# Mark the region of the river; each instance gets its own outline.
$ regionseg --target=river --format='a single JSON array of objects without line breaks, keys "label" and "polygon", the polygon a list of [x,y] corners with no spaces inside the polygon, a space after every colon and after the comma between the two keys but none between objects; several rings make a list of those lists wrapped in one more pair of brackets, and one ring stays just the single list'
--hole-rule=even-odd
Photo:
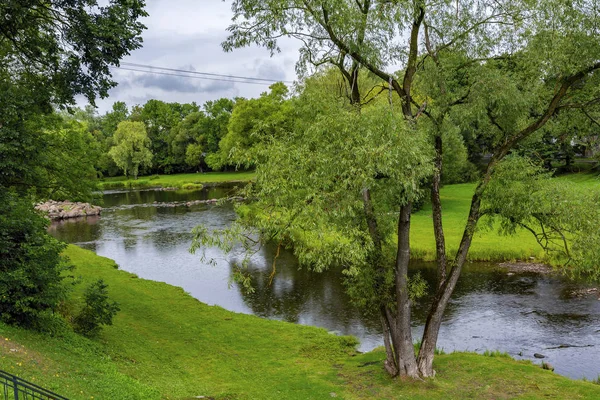
[{"label": "river", "polygon": [[[293,254],[283,250],[277,261],[277,273],[272,285],[268,284],[276,246],[265,246],[252,257],[249,269],[255,289],[255,293],[248,293],[230,282],[233,264],[243,257],[238,250],[226,255],[216,249],[207,249],[207,256],[216,263],[201,262],[199,255],[189,254],[192,228],[200,224],[213,228],[224,227],[236,218],[231,205],[205,204],[186,206],[184,202],[231,195],[233,188],[211,188],[193,192],[147,190],[139,191],[109,191],[104,194],[104,209],[101,216],[54,222],[49,229],[54,236],[115,260],[122,269],[136,274],[140,277],[179,286],[202,302],[234,311],[297,323],[323,327],[333,333],[355,335],[360,341],[359,350],[366,351],[382,345],[381,329],[377,318],[365,316],[351,305],[342,285],[340,272],[334,269],[319,274],[300,269]],[[438,346],[445,351],[464,350],[480,352],[487,350],[507,352],[516,359],[528,359],[540,363],[533,355],[539,353],[556,368],[557,373],[574,378],[596,379],[600,374],[600,304],[597,293],[580,293],[586,286],[557,277],[531,273],[512,274],[493,264],[467,264],[446,312]],[[426,314],[427,297],[414,306],[414,338],[420,337]],[[435,271],[429,263],[413,263],[410,269],[419,271],[432,283]]]}]

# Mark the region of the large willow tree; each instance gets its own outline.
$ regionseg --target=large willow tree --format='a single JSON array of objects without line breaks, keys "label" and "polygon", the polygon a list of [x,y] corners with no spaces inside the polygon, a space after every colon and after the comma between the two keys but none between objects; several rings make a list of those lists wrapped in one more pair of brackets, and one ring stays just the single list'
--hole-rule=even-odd
[{"label": "large willow tree", "polygon": [[[346,104],[325,101],[328,95],[313,95],[306,89],[296,109],[304,113],[294,130],[266,141],[264,157],[258,169],[256,192],[258,213],[240,207],[241,223],[258,227],[266,238],[292,245],[302,264],[318,269],[334,264],[344,265],[353,297],[381,315],[387,358],[385,365],[391,376],[427,377],[434,375],[433,358],[442,317],[466,261],[476,228],[483,215],[501,215],[506,231],[522,225],[536,233],[532,221],[559,236],[569,229],[573,237],[587,237],[587,250],[599,235],[583,235],[591,230],[562,217],[566,209],[547,205],[567,202],[562,189],[559,203],[549,200],[551,191],[540,191],[533,197],[528,194],[541,174],[518,158],[504,163],[515,147],[561,113],[584,110],[593,120],[600,95],[600,55],[599,8],[596,1],[557,1],[289,0],[233,0],[234,17],[225,51],[257,43],[276,53],[280,37],[294,38],[302,43],[297,71],[305,75],[327,64],[339,71],[343,86],[330,85],[329,93],[340,92],[347,98]],[[450,251],[446,246],[440,191],[445,136],[451,131],[470,132],[483,153],[491,156],[474,192],[460,243]],[[437,264],[437,282],[419,353],[414,351],[411,329],[411,294],[420,282],[409,279],[411,209],[425,187],[430,189]],[[520,179],[522,207],[507,207],[504,186]],[[599,275],[592,256],[583,251],[576,257],[587,273]],[[377,93],[390,93],[388,107],[373,99]],[[591,195],[582,200],[586,210],[599,201]],[[597,224],[598,213],[590,212],[585,215]],[[230,232],[219,239],[222,244],[233,238]],[[402,69],[394,74],[389,70],[399,65]]]}]

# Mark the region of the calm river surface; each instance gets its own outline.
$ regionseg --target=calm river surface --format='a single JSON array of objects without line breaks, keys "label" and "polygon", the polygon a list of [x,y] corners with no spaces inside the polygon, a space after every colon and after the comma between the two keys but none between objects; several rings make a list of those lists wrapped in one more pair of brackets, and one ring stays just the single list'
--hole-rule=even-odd
[{"label": "calm river surface", "polygon": [[[201,262],[200,257],[189,253],[192,228],[200,224],[215,228],[228,226],[235,218],[232,207],[210,204],[190,206],[171,204],[200,199],[221,197],[230,193],[231,189],[220,188],[193,192],[147,191],[113,191],[104,193],[104,210],[101,217],[63,221],[51,224],[50,232],[57,237],[115,260],[121,269],[134,273],[143,278],[165,282],[182,288],[200,301],[234,311],[297,323],[318,326],[337,333],[354,335],[360,339],[359,350],[366,351],[383,344],[378,319],[362,316],[350,303],[344,292],[339,271],[332,270],[319,274],[299,270],[293,254],[282,251],[277,262],[277,274],[272,285],[267,285],[275,250],[274,246],[261,249],[253,258],[250,268],[256,291],[250,295],[229,283],[233,263],[242,258],[240,252],[227,255],[210,248],[206,254],[216,260],[216,266]],[[510,274],[492,264],[471,264],[466,267],[446,313],[438,345],[446,351],[463,350],[482,352],[486,350],[500,350],[514,357],[535,360],[533,353],[543,354],[559,373],[575,378],[596,379],[600,374],[600,302],[597,293],[579,296],[574,293],[585,287],[554,277],[532,274]],[[426,306],[418,303],[414,308],[415,340],[421,334],[426,314]],[[413,270],[420,270],[426,278],[432,279],[434,274],[432,264],[413,264]]]}]

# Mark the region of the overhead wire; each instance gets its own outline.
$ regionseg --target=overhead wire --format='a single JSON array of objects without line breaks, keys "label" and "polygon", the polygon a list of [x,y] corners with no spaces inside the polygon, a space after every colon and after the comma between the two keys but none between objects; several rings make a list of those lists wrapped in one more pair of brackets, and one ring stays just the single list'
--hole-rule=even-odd
[{"label": "overhead wire", "polygon": [[288,81],[271,79],[221,74],[193,71],[189,71],[181,69],[170,68],[136,63],[122,62],[120,66],[114,66],[111,68],[117,68],[123,70],[171,76],[218,81],[266,85],[270,85],[277,82],[292,83],[292,81]]},{"label": "overhead wire", "polygon": [[237,83],[245,83],[250,84],[263,85],[268,86],[272,84],[267,82],[259,82],[251,81],[237,80],[221,78],[217,78],[198,76],[179,74],[170,73],[158,71],[152,71],[132,68],[111,66],[113,68],[122,70],[154,74],[172,76],[185,78],[200,79],[206,80],[226,82]]}]

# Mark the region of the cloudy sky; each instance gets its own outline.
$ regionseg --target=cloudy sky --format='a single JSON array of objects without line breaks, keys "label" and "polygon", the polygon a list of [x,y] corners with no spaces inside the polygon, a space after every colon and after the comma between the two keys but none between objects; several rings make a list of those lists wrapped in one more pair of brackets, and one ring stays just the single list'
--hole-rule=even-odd
[{"label": "cloudy sky", "polygon": [[[231,1],[211,0],[148,0],[146,9],[150,16],[143,20],[148,29],[143,34],[143,47],[121,61],[124,62],[191,71],[290,81],[295,79],[294,67],[298,57],[298,45],[291,40],[281,44],[282,52],[272,57],[266,49],[255,47],[239,49],[227,54],[223,51],[220,44],[227,36],[226,30],[232,19]],[[113,69],[113,77],[120,84],[111,91],[109,98],[97,100],[98,112],[105,113],[115,101],[124,101],[129,106],[145,103],[149,99],[157,99],[169,102],[187,103],[194,101],[201,105],[206,101],[223,97],[255,97],[269,88],[265,85],[226,82],[222,81],[186,78],[174,76],[130,71],[121,69]],[[125,68],[142,69],[144,68],[121,65]],[[178,74],[177,72],[161,71],[170,74]]]}]

